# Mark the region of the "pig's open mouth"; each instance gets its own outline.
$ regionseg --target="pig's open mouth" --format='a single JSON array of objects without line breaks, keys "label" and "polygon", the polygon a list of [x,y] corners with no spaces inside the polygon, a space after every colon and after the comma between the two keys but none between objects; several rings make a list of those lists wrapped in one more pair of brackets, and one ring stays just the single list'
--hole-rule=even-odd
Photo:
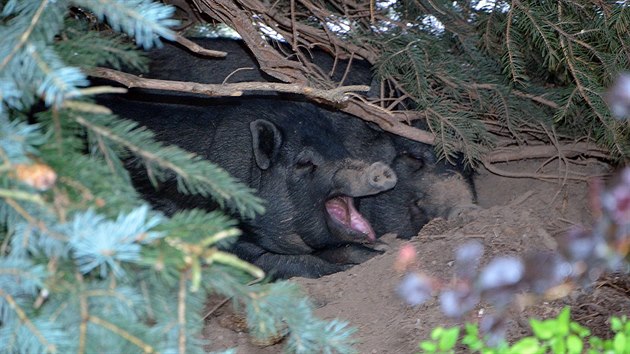
[{"label": "pig's open mouth", "polygon": [[342,225],[345,229],[350,231],[349,233],[362,235],[366,237],[371,241],[376,240],[375,233],[370,224],[357,210],[354,205],[353,198],[346,196],[339,196],[327,200],[325,204],[327,213],[331,218],[334,221]]}]

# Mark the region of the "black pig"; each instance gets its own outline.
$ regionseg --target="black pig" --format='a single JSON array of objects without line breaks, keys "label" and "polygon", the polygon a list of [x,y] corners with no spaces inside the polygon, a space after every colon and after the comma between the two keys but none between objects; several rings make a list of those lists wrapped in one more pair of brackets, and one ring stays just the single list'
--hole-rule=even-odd
[{"label": "black pig", "polygon": [[[457,215],[460,211],[475,207],[475,193],[470,171],[464,171],[461,165],[454,166],[445,161],[438,161],[431,146],[372,129],[367,123],[339,112],[329,112],[336,130],[343,133],[343,144],[354,157],[367,162],[382,162],[393,167],[398,177],[398,184],[390,191],[366,198],[361,198],[359,210],[367,216],[378,236],[388,232],[396,233],[403,238],[415,236],[428,221],[436,217],[450,218]],[[151,77],[166,79],[212,83],[220,83],[229,76],[227,82],[256,81],[275,81],[260,70],[255,60],[241,41],[222,39],[194,39],[198,43],[207,48],[225,51],[229,54],[225,59],[213,60],[203,59],[174,46],[152,52]],[[365,61],[355,60],[344,84],[368,84],[372,82],[370,70]],[[311,53],[314,61],[326,70],[332,67],[330,56],[314,49]],[[345,71],[347,62],[339,61],[332,78],[339,80]]]},{"label": "black pig", "polygon": [[[362,245],[375,240],[376,235],[370,223],[354,207],[354,198],[375,194],[392,188],[397,180],[394,172],[384,163],[368,163],[351,157],[342,143],[343,136],[333,128],[332,123],[326,112],[311,104],[273,99],[244,98],[238,101],[206,100],[203,106],[176,104],[152,103],[153,97],[145,97],[145,101],[126,99],[111,99],[109,104],[116,113],[134,120],[156,132],[159,139],[198,154],[217,164],[258,191],[258,195],[267,201],[265,214],[243,222],[244,233],[234,246],[233,251],[242,258],[281,278],[296,276],[317,277],[345,269],[378,253]],[[209,206],[207,200],[179,195],[174,184],[167,183],[157,192],[149,192],[141,180],[135,179],[142,192],[166,212],[172,212],[181,208]]]},{"label": "black pig", "polygon": [[432,219],[438,217],[449,219],[456,217],[463,211],[478,208],[475,204],[476,196],[471,171],[464,168],[460,165],[453,165],[443,160],[438,161],[431,146],[399,137],[393,137],[396,154],[394,160],[388,161],[397,174],[399,181],[393,190],[373,196],[362,198],[359,210],[370,219],[377,234],[390,232],[395,233],[402,238],[410,238],[416,235],[425,224]]},{"label": "black pig", "polygon": [[383,132],[360,119],[337,113],[330,113],[336,129],[343,132],[345,137],[344,144],[354,157],[367,162],[382,162],[392,167],[397,175],[399,181],[393,189],[376,195],[360,198],[358,202],[360,212],[371,222],[376,233],[379,237],[386,233],[395,233],[402,238],[410,238],[416,235],[427,222],[436,217],[451,218],[459,215],[462,211],[476,208],[475,202],[476,196],[471,172],[460,165],[452,165],[446,161],[437,159],[432,146]]}]

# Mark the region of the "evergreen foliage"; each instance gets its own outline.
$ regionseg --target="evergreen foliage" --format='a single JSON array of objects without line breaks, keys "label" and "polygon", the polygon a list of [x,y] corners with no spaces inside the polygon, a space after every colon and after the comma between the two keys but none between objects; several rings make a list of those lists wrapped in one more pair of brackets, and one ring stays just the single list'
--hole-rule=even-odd
[{"label": "evergreen foliage", "polygon": [[151,132],[110,114],[106,108],[91,103],[89,95],[113,90],[106,87],[90,88],[83,70],[105,64],[115,67],[146,68],[146,60],[116,34],[96,30],[95,18],[106,21],[112,28],[124,32],[146,49],[159,44],[159,36],[170,38],[172,7],[144,0],[76,0],[10,0],[0,2],[0,256],[0,352],[113,353],[163,352],[168,353],[202,353],[205,342],[201,337],[203,306],[208,293],[215,292],[232,298],[235,303],[244,306],[254,335],[263,339],[278,333],[289,333],[287,349],[293,352],[353,352],[350,338],[353,330],[339,321],[325,322],[313,317],[311,305],[293,284],[285,283],[264,284],[262,271],[221,250],[238,236],[237,222],[219,211],[188,210],[167,217],[153,210],[138,197],[122,164],[124,158],[135,158],[143,163],[156,182],[174,174],[182,191],[210,197],[248,218],[264,211],[261,200],[248,188],[215,165],[180,149],[157,142]]},{"label": "evergreen foliage", "polygon": [[[514,141],[523,146],[566,143],[578,140],[595,142],[610,151],[613,159],[623,161],[630,156],[630,133],[626,123],[613,119],[606,105],[606,89],[619,74],[630,69],[630,10],[626,1],[569,1],[499,0],[486,1],[412,0],[364,2],[353,0],[276,1],[271,9],[263,2],[228,1],[235,6],[227,10],[216,9],[206,1],[190,0],[218,21],[227,21],[245,38],[251,37],[251,26],[243,25],[240,19],[231,21],[229,17],[239,17],[236,8],[245,8],[248,16],[256,18],[260,29],[271,28],[293,46],[294,53],[300,48],[320,47],[342,59],[356,54],[375,64],[375,72],[381,80],[381,96],[371,102],[398,115],[390,123],[419,120],[418,127],[431,131],[436,137],[436,149],[440,156],[449,158],[462,150],[468,162],[474,163],[487,157],[487,152],[497,147],[514,146]],[[263,68],[274,65],[274,61],[264,57],[264,48],[251,48],[256,52]],[[316,72],[308,62],[301,71]],[[384,123],[382,129],[393,132],[405,129],[398,126],[390,131]]]},{"label": "evergreen foliage", "polygon": [[630,26],[630,10],[624,2],[607,2],[587,4],[576,2],[553,2],[511,1],[507,11],[492,11],[492,17],[484,14],[481,23],[484,29],[479,33],[493,43],[504,43],[502,47],[484,48],[494,55],[501,55],[504,74],[509,78],[512,86],[527,89],[543,85],[549,96],[557,98],[559,108],[554,112],[554,119],[562,131],[568,131],[575,135],[590,136],[606,147],[617,157],[627,157],[630,148],[626,124],[613,120],[605,103],[603,94],[620,72],[630,67]]},{"label": "evergreen foliage", "polygon": [[[394,3],[398,23],[409,24],[403,29],[395,26],[379,33],[369,33],[370,38],[378,37],[375,44],[382,52],[377,68],[380,77],[393,79],[413,101],[412,108],[423,112],[430,129],[437,135],[437,152],[448,155],[455,150],[462,150],[471,161],[480,158],[483,151],[494,144],[488,137],[488,131],[497,133],[492,127],[497,123],[521,144],[533,128],[551,130],[575,138],[588,137],[610,150],[614,158],[625,159],[630,152],[630,135],[626,124],[613,119],[605,102],[605,90],[621,71],[630,69],[630,10],[625,2],[599,2],[595,3],[575,1],[549,2],[512,0],[488,2],[404,1]],[[430,18],[437,18],[443,26],[427,25]],[[548,141],[539,134],[534,138]]]}]

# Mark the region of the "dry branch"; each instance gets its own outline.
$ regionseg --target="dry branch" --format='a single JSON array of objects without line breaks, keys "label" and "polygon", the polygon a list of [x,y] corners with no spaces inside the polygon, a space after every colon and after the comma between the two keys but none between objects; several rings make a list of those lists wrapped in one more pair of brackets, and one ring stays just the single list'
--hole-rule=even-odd
[{"label": "dry branch", "polygon": [[531,178],[533,179],[559,181],[573,180],[585,182],[589,180],[589,176],[579,176],[571,175],[567,173],[563,174],[546,174],[538,173],[522,172],[518,172],[508,171],[497,167],[493,164],[487,161],[483,160],[482,163],[485,168],[490,172],[497,175],[504,177],[515,178]]},{"label": "dry branch", "polygon": [[550,145],[520,146],[516,147],[498,149],[489,153],[485,159],[488,163],[506,162],[529,159],[548,158],[561,155],[567,158],[573,158],[581,155],[603,159],[608,159],[609,155],[606,150],[598,147],[595,144],[586,142],[571,143],[559,144],[558,146]]},{"label": "dry branch", "polygon": [[225,84],[203,84],[192,82],[173,81],[143,78],[138,76],[107,68],[94,68],[87,73],[91,76],[111,80],[119,83],[128,88],[139,88],[185,92],[192,93],[201,94],[213,97],[226,96],[241,96],[246,91],[267,91],[302,94],[312,99],[321,100],[334,104],[338,104],[347,101],[348,97],[348,92],[355,91],[368,91],[370,87],[365,85],[344,86],[328,90],[318,89],[296,84],[289,84],[265,82],[248,82]]},{"label": "dry branch", "polygon": [[260,65],[261,69],[271,76],[276,78],[284,82],[306,85],[308,81],[302,71],[303,67],[299,62],[292,61],[285,58],[267,43],[260,35],[258,30],[252,22],[252,14],[238,7],[236,3],[230,0],[200,0],[195,2],[200,12],[205,13],[218,20],[229,25],[239,33],[246,44],[251,50]]},{"label": "dry branch", "polygon": [[218,51],[207,49],[188,39],[177,34],[176,38],[176,42],[185,47],[192,52],[205,56],[210,57],[226,57],[227,53],[222,51]]},{"label": "dry branch", "polygon": [[433,145],[435,142],[435,136],[429,132],[407,125],[401,121],[410,121],[418,118],[416,112],[390,112],[377,106],[351,100],[341,110],[345,112],[377,124],[381,129],[406,138],[428,144]]}]

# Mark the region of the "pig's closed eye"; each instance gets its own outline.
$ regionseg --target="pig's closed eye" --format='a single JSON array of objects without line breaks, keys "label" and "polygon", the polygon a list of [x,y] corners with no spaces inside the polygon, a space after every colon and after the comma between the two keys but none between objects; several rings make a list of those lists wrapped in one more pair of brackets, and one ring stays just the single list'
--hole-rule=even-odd
[{"label": "pig's closed eye", "polygon": [[296,169],[301,172],[314,172],[317,167],[317,166],[311,157],[311,156],[306,155],[299,157],[295,165]]},{"label": "pig's closed eye", "polygon": [[424,158],[413,153],[409,152],[403,152],[401,155],[402,159],[403,158],[410,169],[416,171],[421,169],[424,168],[425,164]]}]

